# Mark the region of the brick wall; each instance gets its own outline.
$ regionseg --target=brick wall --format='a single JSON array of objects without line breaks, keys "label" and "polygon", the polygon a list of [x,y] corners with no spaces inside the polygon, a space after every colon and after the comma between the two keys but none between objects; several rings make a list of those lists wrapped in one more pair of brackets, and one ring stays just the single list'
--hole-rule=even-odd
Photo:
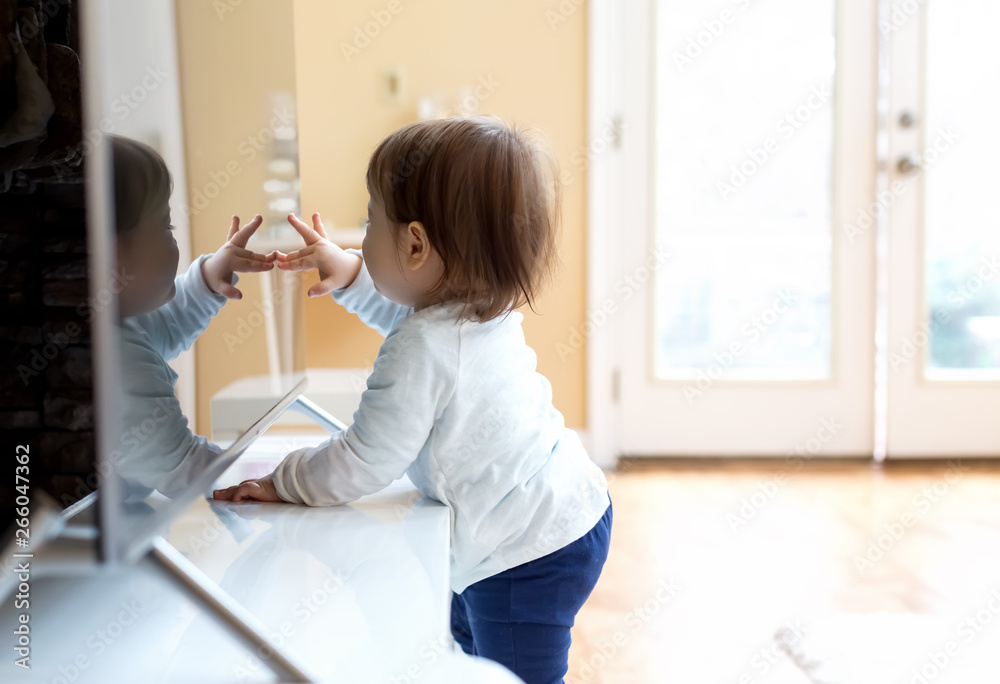
[{"label": "brick wall", "polygon": [[[0,360],[0,433],[4,438],[0,494],[1,519],[6,528],[13,516],[16,445],[25,444],[30,448],[29,475],[32,494],[43,488],[64,507],[95,489],[91,350],[88,301],[88,267],[81,146],[80,77],[75,4],[67,0],[0,0],[0,127],[26,111],[39,111],[45,130],[34,137],[0,146]],[[18,58],[29,57],[37,79],[18,79]],[[46,93],[52,104],[47,109],[36,104]],[[31,130],[28,125],[15,130]]]}]

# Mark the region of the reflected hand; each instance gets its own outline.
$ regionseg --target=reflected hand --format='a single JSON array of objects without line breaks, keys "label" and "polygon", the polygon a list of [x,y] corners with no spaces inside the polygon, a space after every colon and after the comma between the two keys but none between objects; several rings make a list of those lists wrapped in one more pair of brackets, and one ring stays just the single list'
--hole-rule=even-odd
[{"label": "reflected hand", "polygon": [[207,286],[213,291],[230,299],[242,299],[242,293],[231,284],[234,272],[258,272],[271,270],[278,254],[261,255],[246,248],[248,240],[262,223],[262,216],[256,215],[252,221],[240,228],[239,217],[233,215],[226,243],[208,259],[202,263],[202,274]]},{"label": "reflected hand", "polygon": [[309,289],[308,296],[313,297],[325,295],[336,289],[342,289],[353,283],[360,269],[361,258],[344,250],[329,240],[318,212],[312,215],[312,228],[293,214],[288,214],[288,221],[303,238],[306,247],[287,254],[277,252],[278,267],[283,270],[301,271],[318,270],[320,281]]},{"label": "reflected hand", "polygon": [[285,502],[278,495],[274,484],[272,474],[262,478],[245,480],[238,485],[213,490],[213,500],[227,500],[235,502],[247,501],[270,502]]}]

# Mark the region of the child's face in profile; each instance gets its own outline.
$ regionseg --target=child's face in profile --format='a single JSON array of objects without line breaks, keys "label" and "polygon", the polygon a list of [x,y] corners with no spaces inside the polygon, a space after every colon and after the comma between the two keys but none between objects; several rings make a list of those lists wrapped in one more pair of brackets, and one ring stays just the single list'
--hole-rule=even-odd
[{"label": "child's face in profile", "polygon": [[175,293],[174,279],[176,274],[179,257],[179,252],[170,223],[169,204],[164,202],[146,211],[136,227],[118,235],[117,244],[118,266],[124,286],[119,295],[120,313],[122,317],[139,315],[153,310],[170,301]]},{"label": "child's face in profile", "polygon": [[363,259],[377,291],[394,302],[419,309],[430,304],[427,300],[427,294],[441,276],[443,267],[440,258],[429,245],[423,244],[410,233],[409,226],[401,227],[401,232],[397,237],[383,206],[372,197],[368,204],[368,225],[362,245]]}]

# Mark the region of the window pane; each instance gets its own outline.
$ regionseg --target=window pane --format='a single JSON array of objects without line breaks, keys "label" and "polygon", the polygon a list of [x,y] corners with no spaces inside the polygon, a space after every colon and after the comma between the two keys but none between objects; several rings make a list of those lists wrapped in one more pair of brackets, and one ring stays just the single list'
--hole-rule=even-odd
[{"label": "window pane", "polygon": [[995,198],[999,175],[995,156],[1000,152],[1000,131],[996,116],[1000,102],[1000,48],[994,36],[1000,17],[1000,5],[994,0],[951,0],[928,2],[927,55],[927,121],[925,139],[925,275],[928,322],[932,332],[925,374],[932,379],[996,379],[1000,373],[1000,212]]},{"label": "window pane", "polygon": [[671,254],[666,266],[657,272],[655,314],[655,373],[661,378],[687,378],[706,372],[714,379],[811,379],[829,377],[831,341],[831,228],[835,44],[833,0],[806,2],[790,0],[703,2],[663,0],[657,4],[655,246]]}]

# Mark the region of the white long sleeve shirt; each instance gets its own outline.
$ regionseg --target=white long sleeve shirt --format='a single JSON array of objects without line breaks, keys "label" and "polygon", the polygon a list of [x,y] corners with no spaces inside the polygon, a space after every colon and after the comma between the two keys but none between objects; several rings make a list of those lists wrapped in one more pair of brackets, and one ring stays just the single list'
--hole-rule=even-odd
[{"label": "white long sleeve shirt", "polygon": [[211,254],[197,258],[185,272],[175,278],[176,293],[171,301],[148,313],[123,319],[120,328],[120,345],[123,383],[122,434],[111,457],[117,471],[138,495],[153,489],[172,497],[181,493],[223,449],[206,438],[192,432],[175,395],[177,375],[167,362],[189,348],[227,301],[225,297],[209,289],[202,276],[201,265]]},{"label": "white long sleeve shirt", "polygon": [[385,337],[351,426],[318,446],[290,452],[273,473],[277,492],[284,500],[318,506],[342,504],[379,490],[405,473],[424,494],[451,508],[451,585],[458,594],[474,582],[556,551],[586,534],[600,519],[610,503],[604,473],[590,460],[576,433],[565,427],[563,416],[553,406],[549,381],[536,371],[536,355],[526,344],[518,311],[488,322],[458,321],[461,304],[444,302],[415,312],[378,294],[364,263],[352,285],[332,293],[335,300]]}]

